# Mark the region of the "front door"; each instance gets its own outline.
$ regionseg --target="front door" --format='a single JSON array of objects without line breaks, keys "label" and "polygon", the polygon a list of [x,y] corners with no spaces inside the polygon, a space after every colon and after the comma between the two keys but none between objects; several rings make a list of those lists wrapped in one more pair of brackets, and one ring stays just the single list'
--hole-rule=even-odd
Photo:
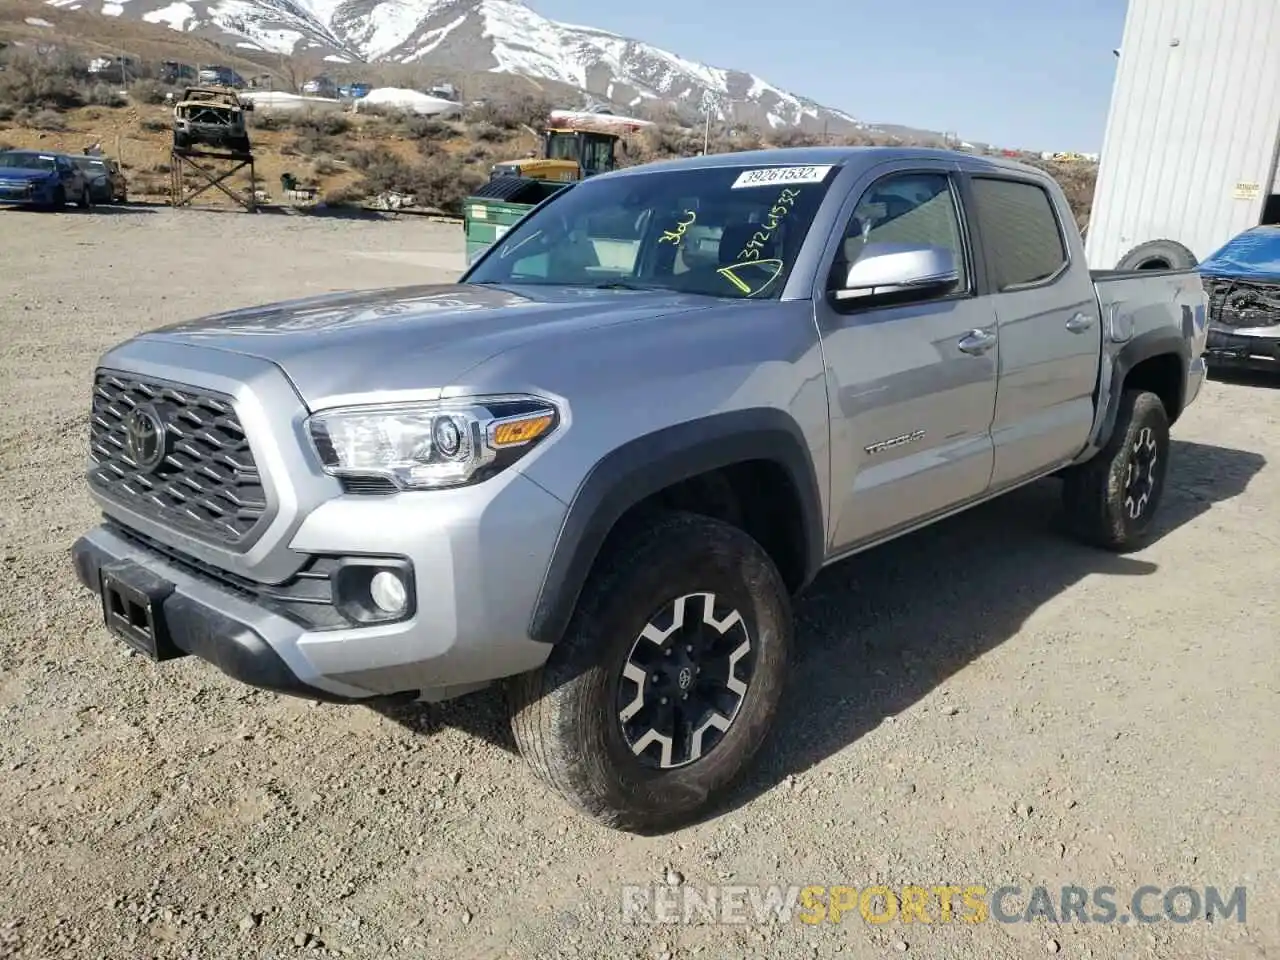
[{"label": "front door", "polygon": [[831,287],[870,242],[925,244],[952,250],[960,273],[959,283],[910,302],[896,301],[892,306],[849,306],[828,296],[815,298],[825,356],[832,431],[831,478],[833,510],[831,550],[840,552],[981,496],[988,489],[993,463],[991,424],[995,403],[999,347],[990,299],[979,295],[975,259],[968,240],[954,171],[950,163],[928,161],[883,174],[863,189],[844,223],[842,241],[829,253]]}]

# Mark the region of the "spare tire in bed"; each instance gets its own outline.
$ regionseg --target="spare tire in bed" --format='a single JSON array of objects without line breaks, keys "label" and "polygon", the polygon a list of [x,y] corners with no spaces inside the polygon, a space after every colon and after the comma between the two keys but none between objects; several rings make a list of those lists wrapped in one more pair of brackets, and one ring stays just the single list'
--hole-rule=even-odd
[{"label": "spare tire in bed", "polygon": [[1198,262],[1194,254],[1186,247],[1178,242],[1166,239],[1160,239],[1141,244],[1127,252],[1117,264],[1116,269],[1125,271],[1140,270],[1189,269],[1195,267]]}]

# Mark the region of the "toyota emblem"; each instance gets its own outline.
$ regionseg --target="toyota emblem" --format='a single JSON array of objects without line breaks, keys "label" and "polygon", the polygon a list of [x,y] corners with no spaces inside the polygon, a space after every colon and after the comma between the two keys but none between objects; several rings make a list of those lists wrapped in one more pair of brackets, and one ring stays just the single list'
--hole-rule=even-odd
[{"label": "toyota emblem", "polygon": [[131,411],[125,420],[126,448],[130,458],[138,470],[149,473],[155,471],[163,462],[167,455],[167,433],[159,416],[153,408],[147,405],[137,407]]}]

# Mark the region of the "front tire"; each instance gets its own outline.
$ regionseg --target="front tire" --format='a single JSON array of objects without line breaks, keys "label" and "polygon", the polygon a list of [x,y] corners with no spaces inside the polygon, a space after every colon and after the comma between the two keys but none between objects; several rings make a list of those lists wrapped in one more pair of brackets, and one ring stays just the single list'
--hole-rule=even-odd
[{"label": "front tire", "polygon": [[80,196],[77,201],[77,207],[84,211],[91,211],[93,206],[93,200],[91,188],[86,185],[82,190]]},{"label": "front tire", "polygon": [[707,517],[686,513],[661,513],[609,546],[588,581],[566,634],[542,669],[515,678],[510,685],[511,722],[517,744],[534,771],[588,816],[613,828],[639,832],[671,829],[690,821],[716,801],[743,774],[767,737],[785,681],[792,629],[788,590],[772,561],[756,541],[736,527]]},{"label": "front tire", "polygon": [[1148,536],[1163,493],[1171,448],[1168,415],[1160,398],[1150,391],[1128,390],[1122,395],[1116,422],[1111,436],[1104,448],[1090,460],[1066,474],[1063,495],[1068,522],[1074,534],[1085,543],[1122,553],[1140,547]]}]

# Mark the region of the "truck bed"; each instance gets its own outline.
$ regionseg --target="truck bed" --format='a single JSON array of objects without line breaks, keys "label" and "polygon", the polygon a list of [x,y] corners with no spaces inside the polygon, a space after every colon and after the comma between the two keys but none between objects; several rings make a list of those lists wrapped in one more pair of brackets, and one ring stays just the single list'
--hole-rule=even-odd
[{"label": "truck bed", "polygon": [[1189,341],[1191,357],[1198,357],[1205,347],[1207,324],[1207,299],[1199,273],[1194,269],[1172,270],[1090,270],[1097,293],[1108,339],[1113,343],[1126,343],[1146,334],[1177,331]]}]

